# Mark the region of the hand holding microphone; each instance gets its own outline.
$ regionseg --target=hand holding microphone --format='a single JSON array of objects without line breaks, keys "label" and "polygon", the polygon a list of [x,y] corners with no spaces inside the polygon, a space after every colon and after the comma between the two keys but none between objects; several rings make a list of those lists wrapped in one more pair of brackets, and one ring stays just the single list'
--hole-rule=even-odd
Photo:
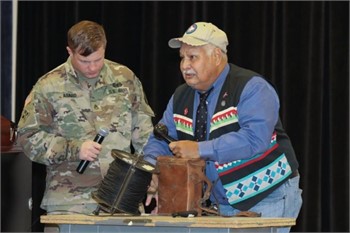
[{"label": "hand holding microphone", "polygon": [[176,140],[168,135],[168,129],[164,124],[160,123],[158,123],[154,128],[154,132],[153,130],[154,135],[157,139],[166,141],[168,144]]},{"label": "hand holding microphone", "polygon": [[[98,143],[101,144],[105,137],[108,135],[109,131],[107,128],[103,127],[101,127],[98,133],[95,137],[93,141]],[[84,173],[85,170],[89,164],[90,161],[86,160],[81,160],[81,161],[76,170],[77,172],[81,174]]]},{"label": "hand holding microphone", "polygon": [[[162,123],[158,123],[154,128],[153,132],[155,137],[159,140],[163,140],[170,144],[169,147],[175,157],[182,158],[186,158],[191,159],[200,158],[198,144],[196,141],[184,140],[179,140],[181,141],[176,140],[170,136],[168,135],[168,131],[167,127],[163,124]],[[172,143],[175,142],[177,143]]]},{"label": "hand holding microphone", "polygon": [[[157,123],[159,124],[155,125],[153,132],[156,139],[165,141],[166,142],[169,144],[176,141],[178,141],[168,135],[168,130],[167,126],[161,123]],[[173,148],[170,147],[170,144],[169,147],[170,149],[173,153],[176,157],[176,155],[173,151]]]}]

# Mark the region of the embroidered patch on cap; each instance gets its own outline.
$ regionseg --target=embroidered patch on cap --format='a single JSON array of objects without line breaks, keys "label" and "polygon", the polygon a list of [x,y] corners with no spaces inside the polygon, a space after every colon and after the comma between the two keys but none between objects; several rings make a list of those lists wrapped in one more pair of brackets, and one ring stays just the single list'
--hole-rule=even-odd
[{"label": "embroidered patch on cap", "polygon": [[187,29],[186,34],[190,34],[194,32],[197,28],[197,26],[198,25],[194,24],[192,25]]}]

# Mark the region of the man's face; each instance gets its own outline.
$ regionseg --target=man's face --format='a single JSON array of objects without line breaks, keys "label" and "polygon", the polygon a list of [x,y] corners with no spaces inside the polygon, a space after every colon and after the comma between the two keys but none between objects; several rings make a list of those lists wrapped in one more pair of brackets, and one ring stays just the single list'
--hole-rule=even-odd
[{"label": "man's face", "polygon": [[212,84],[217,78],[217,66],[215,56],[213,51],[208,54],[204,46],[191,46],[183,43],[180,49],[180,59],[181,57],[180,67],[183,77],[187,84],[193,88],[200,91],[207,91]]},{"label": "man's face", "polygon": [[105,49],[102,47],[97,50],[97,51],[92,53],[88,56],[83,56],[73,51],[68,47],[67,46],[67,50],[71,58],[71,62],[74,69],[83,75],[84,77],[89,78],[96,78],[99,74],[104,64]]}]

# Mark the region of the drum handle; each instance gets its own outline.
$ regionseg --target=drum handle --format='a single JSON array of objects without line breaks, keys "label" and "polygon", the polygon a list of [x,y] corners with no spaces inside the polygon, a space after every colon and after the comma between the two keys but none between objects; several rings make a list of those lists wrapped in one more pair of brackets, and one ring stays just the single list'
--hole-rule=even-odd
[{"label": "drum handle", "polygon": [[[209,199],[211,192],[212,188],[212,184],[204,173],[205,172],[198,172],[198,169],[196,173],[198,175],[199,179],[207,184],[207,186],[202,198],[198,201],[200,202],[198,206],[202,206],[202,203]],[[197,165],[198,167],[199,162],[203,159],[196,160],[198,159],[193,159],[195,160],[191,160],[188,162],[195,166]]]}]

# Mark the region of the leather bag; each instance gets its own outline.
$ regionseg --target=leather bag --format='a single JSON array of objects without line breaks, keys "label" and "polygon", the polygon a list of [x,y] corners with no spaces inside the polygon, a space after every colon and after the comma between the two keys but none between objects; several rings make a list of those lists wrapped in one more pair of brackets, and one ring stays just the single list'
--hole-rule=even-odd
[{"label": "leather bag", "polygon": [[[205,161],[201,159],[190,159],[176,158],[172,156],[159,156],[157,159],[157,168],[159,172],[158,197],[158,213],[166,215],[186,211],[197,211],[199,217],[202,213],[201,207],[209,197],[211,189],[211,183],[205,175],[204,173],[205,165]],[[206,182],[206,190],[203,190],[204,184]]]}]

